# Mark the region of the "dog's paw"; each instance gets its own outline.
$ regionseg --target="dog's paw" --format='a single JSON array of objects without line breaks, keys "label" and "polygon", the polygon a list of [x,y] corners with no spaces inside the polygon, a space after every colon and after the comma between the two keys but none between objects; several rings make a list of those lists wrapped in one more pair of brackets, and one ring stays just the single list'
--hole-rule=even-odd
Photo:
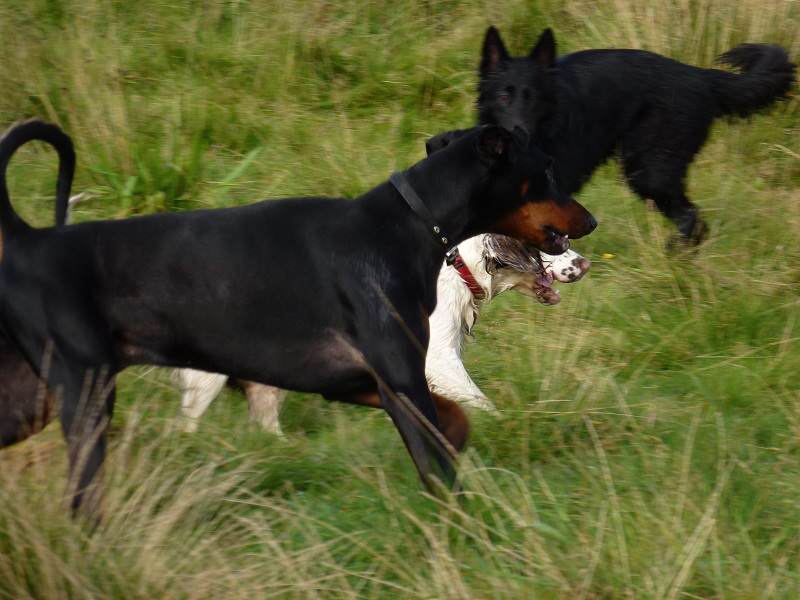
[{"label": "dog's paw", "polygon": [[199,419],[186,416],[181,416],[181,427],[183,432],[191,434],[197,432],[198,427]]},{"label": "dog's paw", "polygon": [[667,251],[671,253],[678,253],[695,247],[701,244],[706,238],[709,231],[709,227],[701,217],[696,209],[690,211],[677,221],[678,229],[678,234],[668,240],[667,245]]},{"label": "dog's paw", "polygon": [[465,406],[482,411],[496,416],[500,414],[500,412],[492,402],[486,398],[475,398],[461,402]]}]

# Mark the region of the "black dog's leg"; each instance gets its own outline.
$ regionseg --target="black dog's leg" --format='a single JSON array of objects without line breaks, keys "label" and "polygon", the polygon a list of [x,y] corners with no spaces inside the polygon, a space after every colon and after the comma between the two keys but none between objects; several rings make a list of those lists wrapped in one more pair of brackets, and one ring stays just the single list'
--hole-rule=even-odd
[{"label": "black dog's leg", "polygon": [[62,429],[68,449],[69,471],[67,494],[73,514],[81,513],[93,520],[99,519],[100,484],[96,477],[105,458],[106,448],[106,433],[112,413],[115,399],[114,378],[117,370],[114,364],[110,340],[99,329],[91,316],[79,310],[71,311],[67,305],[58,315],[59,321],[69,325],[58,344],[51,343],[45,329],[27,332],[21,339],[23,350],[37,374],[47,382],[47,386],[60,400],[60,413]]},{"label": "black dog's leg", "polygon": [[381,404],[391,418],[399,432],[415,464],[423,482],[430,491],[436,491],[436,478],[450,489],[456,488],[455,453],[442,434],[438,417],[424,374],[424,359],[420,356],[418,348],[410,344],[400,352],[391,352],[384,346],[381,356],[371,362],[376,377]]},{"label": "black dog's leg", "polygon": [[622,160],[624,172],[631,189],[644,200],[650,199],[655,203],[660,212],[676,224],[682,240],[698,245],[707,234],[708,228],[699,213],[699,209],[687,198],[685,182],[689,165],[707,137],[708,124],[696,124],[688,131],[676,124],[660,122],[662,118],[654,114],[644,119],[639,127],[625,136],[622,145]]},{"label": "black dog's leg", "polygon": [[105,459],[106,449],[106,432],[112,415],[115,398],[113,379],[106,368],[95,368],[87,369],[76,366],[54,365],[51,381],[58,381],[61,395],[61,423],[67,446],[69,462],[68,496],[73,514],[81,513],[93,520],[99,519],[99,505],[101,497],[101,486],[98,474]]},{"label": "black dog's leg", "polygon": [[437,481],[449,489],[456,489],[455,456],[443,441],[443,434],[439,431],[438,422],[434,412],[432,417],[426,414],[432,403],[429,396],[413,395],[414,400],[403,392],[395,392],[381,385],[379,392],[382,405],[390,416],[401,436],[414,462],[423,483],[433,493],[437,492]]},{"label": "black dog's leg", "polygon": [[347,403],[384,409],[389,415],[398,430],[423,482],[428,490],[436,493],[436,480],[453,490],[457,489],[456,476],[454,467],[456,450],[441,431],[439,422],[426,382],[423,387],[409,386],[398,383],[390,383],[398,380],[390,374],[383,378],[375,372],[378,383],[378,392],[370,392],[348,395],[327,395],[326,399]]}]

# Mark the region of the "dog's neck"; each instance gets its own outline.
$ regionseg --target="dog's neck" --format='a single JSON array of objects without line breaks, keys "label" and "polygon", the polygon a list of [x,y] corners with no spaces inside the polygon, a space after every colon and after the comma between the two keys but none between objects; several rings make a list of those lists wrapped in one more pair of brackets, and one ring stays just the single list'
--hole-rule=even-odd
[{"label": "dog's neck", "polygon": [[459,251],[464,262],[470,270],[476,282],[482,289],[484,293],[482,298],[477,298],[470,290],[457,271],[451,266],[443,265],[437,285],[439,299],[436,312],[432,318],[432,324],[443,338],[449,341],[459,354],[465,337],[470,334],[479,316],[482,306],[492,300],[496,295],[514,286],[498,287],[495,283],[496,277],[487,271],[484,250],[484,233],[467,239],[459,245]]},{"label": "dog's neck", "polygon": [[[474,234],[483,230],[488,224],[474,222],[474,217],[471,213],[470,203],[481,180],[473,174],[466,176],[461,171],[450,173],[446,172],[451,168],[449,163],[438,164],[438,156],[434,155],[403,172],[405,178],[426,206],[441,229],[441,233],[449,242],[443,246],[448,248],[461,243]],[[428,232],[431,238],[437,241],[432,232]]]},{"label": "dog's neck", "polygon": [[458,246],[462,259],[483,291],[483,298],[472,298],[473,304],[478,308],[484,304],[489,302],[499,295],[516,287],[519,282],[518,277],[508,277],[509,269],[501,269],[491,272],[487,269],[487,260],[484,240],[487,234],[481,234],[467,239]]},{"label": "dog's neck", "polygon": [[467,239],[458,245],[459,252],[465,264],[472,274],[474,279],[483,291],[483,298],[478,298],[473,296],[472,300],[476,307],[480,307],[483,303],[488,302],[499,292],[495,289],[493,275],[488,272],[486,268],[483,239],[485,234],[481,234]]}]

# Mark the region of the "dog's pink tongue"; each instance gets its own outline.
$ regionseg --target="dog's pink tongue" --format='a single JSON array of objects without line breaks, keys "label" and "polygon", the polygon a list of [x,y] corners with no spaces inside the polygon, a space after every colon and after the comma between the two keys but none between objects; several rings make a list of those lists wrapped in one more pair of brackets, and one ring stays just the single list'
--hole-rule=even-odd
[{"label": "dog's pink tongue", "polygon": [[558,291],[551,286],[554,279],[552,272],[547,272],[540,275],[537,279],[537,283],[539,287],[537,295],[540,302],[547,305],[553,305],[560,302],[560,295]]}]

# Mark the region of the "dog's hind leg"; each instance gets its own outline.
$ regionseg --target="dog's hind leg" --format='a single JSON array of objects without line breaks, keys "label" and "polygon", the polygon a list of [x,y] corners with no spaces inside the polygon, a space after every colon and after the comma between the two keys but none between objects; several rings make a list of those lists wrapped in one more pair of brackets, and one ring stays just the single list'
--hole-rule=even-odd
[{"label": "dog's hind leg", "polygon": [[279,420],[280,407],[286,395],[286,390],[249,381],[240,381],[248,401],[250,419],[260,423],[263,430],[274,434],[280,437],[284,437]]},{"label": "dog's hind leg", "polygon": [[227,381],[228,377],[224,375],[191,369],[177,369],[173,374],[173,380],[182,391],[181,409],[184,419],[183,428],[185,432],[194,433],[197,429],[199,420],[211,403],[219,394]]}]

